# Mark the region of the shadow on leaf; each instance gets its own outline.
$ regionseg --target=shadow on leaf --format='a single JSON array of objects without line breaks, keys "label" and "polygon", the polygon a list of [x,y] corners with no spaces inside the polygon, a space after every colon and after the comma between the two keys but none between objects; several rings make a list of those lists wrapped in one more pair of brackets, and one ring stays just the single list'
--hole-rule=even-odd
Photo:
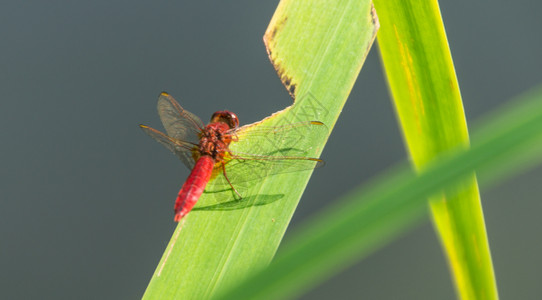
[{"label": "shadow on leaf", "polygon": [[201,210],[203,211],[207,210],[208,211],[212,210],[221,211],[237,210],[253,206],[261,206],[270,204],[284,197],[284,194],[275,194],[271,195],[260,195],[247,197],[240,199],[236,199],[229,201],[221,203],[196,207],[192,210],[197,211]]}]

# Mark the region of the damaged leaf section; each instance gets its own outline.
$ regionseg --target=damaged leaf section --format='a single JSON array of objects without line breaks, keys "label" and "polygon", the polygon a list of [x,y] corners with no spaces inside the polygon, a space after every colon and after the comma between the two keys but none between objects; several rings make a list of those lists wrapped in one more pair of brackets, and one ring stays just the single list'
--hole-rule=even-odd
[{"label": "damaged leaf section", "polygon": [[291,96],[294,100],[294,102],[296,98],[295,96],[296,84],[292,83],[292,78],[288,76],[283,68],[281,68],[279,64],[277,64],[273,63],[274,66],[282,82],[285,86]]},{"label": "damaged leaf section", "polygon": [[278,36],[276,35],[281,33],[288,19],[286,15],[276,21],[272,20],[264,36],[264,42],[269,58],[279,77],[281,81],[286,88],[290,95],[295,101],[296,98],[295,93],[296,89],[296,85],[293,81],[292,76],[287,73],[286,68],[282,65],[280,60],[278,59],[279,55],[274,55],[275,47],[277,43],[275,39]]},{"label": "damaged leaf section", "polygon": [[[264,36],[264,41],[269,58],[281,81],[294,100],[293,106],[286,108],[283,113],[289,112],[295,120],[308,111],[319,111],[303,118],[310,121],[309,117],[322,121],[325,116],[330,116],[340,112],[360,70],[380,26],[371,0],[349,0],[339,4],[324,0],[314,0],[308,5],[305,1],[281,0]],[[330,110],[324,103],[333,103]],[[335,120],[331,119],[325,124],[334,124]],[[326,107],[323,111],[317,108]]]}]

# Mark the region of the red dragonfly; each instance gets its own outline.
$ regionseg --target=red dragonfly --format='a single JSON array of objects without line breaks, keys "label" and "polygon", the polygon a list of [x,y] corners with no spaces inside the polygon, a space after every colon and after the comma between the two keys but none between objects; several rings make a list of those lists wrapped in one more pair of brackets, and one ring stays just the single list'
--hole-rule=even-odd
[{"label": "red dragonfly", "polygon": [[[308,170],[323,165],[323,161],[319,159],[293,155],[306,153],[298,148],[309,135],[323,136],[327,131],[327,127],[320,121],[310,121],[275,127],[265,127],[249,125],[239,128],[239,122],[237,116],[229,111],[217,111],[212,115],[210,123],[206,127],[198,117],[182,108],[169,94],[162,92],[159,97],[157,106],[159,115],[168,135],[145,125],[140,125],[144,132],[178,156],[187,167],[192,170],[186,181],[179,192],[174,207],[175,215],[174,219],[177,223],[190,212],[204,191],[210,180],[215,185],[230,188],[242,199],[241,195],[234,186],[239,183],[281,173]],[[233,148],[250,142],[250,148],[256,151],[252,154],[236,152]],[[257,153],[264,151],[258,149],[268,149],[269,142],[277,149],[271,153]]]}]

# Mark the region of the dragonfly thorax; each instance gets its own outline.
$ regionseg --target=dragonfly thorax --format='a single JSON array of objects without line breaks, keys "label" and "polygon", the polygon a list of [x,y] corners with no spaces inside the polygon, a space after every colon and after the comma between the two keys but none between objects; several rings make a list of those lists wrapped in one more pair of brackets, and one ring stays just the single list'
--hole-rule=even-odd
[{"label": "dragonfly thorax", "polygon": [[200,155],[207,155],[212,157],[216,161],[221,161],[228,150],[228,147],[232,140],[232,136],[230,132],[230,128],[228,124],[221,122],[215,122],[207,125],[204,130],[202,130],[200,139],[199,148]]}]

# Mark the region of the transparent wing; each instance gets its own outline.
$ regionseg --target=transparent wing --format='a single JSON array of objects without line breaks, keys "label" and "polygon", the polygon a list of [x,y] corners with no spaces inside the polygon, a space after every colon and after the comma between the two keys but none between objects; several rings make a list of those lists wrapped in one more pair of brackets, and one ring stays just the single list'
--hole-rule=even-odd
[{"label": "transparent wing", "polygon": [[[229,155],[225,159],[225,167],[228,178],[236,188],[241,183],[277,174],[307,170],[313,169],[325,165],[321,159],[309,157],[318,151],[313,146],[314,140],[327,138],[328,129],[322,122],[310,121],[275,127],[250,126],[241,128],[235,132],[234,136],[238,138],[238,142],[231,142]],[[228,183],[222,175],[217,174],[216,178],[211,184],[216,187],[228,187]],[[249,153],[239,151],[238,149],[248,149]]]},{"label": "transparent wing", "polygon": [[[246,126],[237,130],[234,135],[238,141],[229,146],[233,156],[237,156],[245,158],[252,158],[256,159],[261,156],[270,157],[276,157],[271,160],[276,160],[279,156],[287,160],[291,157],[310,157],[315,151],[314,145],[318,145],[314,141],[321,141],[327,137],[328,129],[322,122],[316,121],[307,121],[273,127],[255,126]],[[250,153],[243,153],[237,149],[249,149]]]},{"label": "transparent wing", "polygon": [[198,117],[182,108],[174,98],[165,92],[162,92],[159,97],[157,107],[160,118],[168,135],[163,134],[159,131],[144,125],[139,126],[150,136],[178,156],[183,163],[190,169],[195,165],[193,154],[199,142],[199,134],[205,126]]},{"label": "transparent wing", "polygon": [[198,144],[200,133],[204,127],[203,122],[195,115],[183,109],[173,97],[163,91],[159,97],[157,107],[160,118],[166,131],[169,136],[175,139],[187,142]]},{"label": "transparent wing", "polygon": [[157,130],[152,128],[145,125],[140,125],[141,129],[151,137],[175,154],[189,169],[192,169],[195,163],[193,156],[193,151],[197,150],[197,145],[195,144],[179,140],[172,138]]},{"label": "transparent wing", "polygon": [[324,165],[324,161],[316,158],[296,157],[263,157],[255,157],[239,159],[233,159],[226,164],[227,175],[231,182],[240,183],[262,178],[278,174],[308,170],[320,167]]}]

